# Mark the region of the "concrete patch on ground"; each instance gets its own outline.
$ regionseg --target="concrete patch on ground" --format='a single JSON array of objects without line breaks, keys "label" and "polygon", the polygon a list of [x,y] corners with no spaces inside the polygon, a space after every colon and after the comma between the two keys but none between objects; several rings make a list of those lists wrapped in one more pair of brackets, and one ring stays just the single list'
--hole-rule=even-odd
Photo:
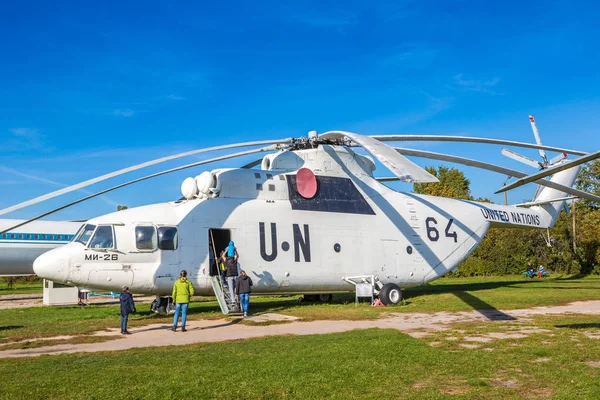
[{"label": "concrete patch on ground", "polygon": [[587,365],[595,368],[600,368],[600,362],[586,362]]},{"label": "concrete patch on ground", "polygon": [[514,379],[502,380],[504,379],[492,379],[491,378],[490,383],[494,386],[502,387],[510,389],[516,389],[520,388],[521,385]]},{"label": "concrete patch on ground", "polygon": [[264,313],[266,314],[253,315],[246,318],[246,320],[257,322],[275,322],[296,321],[301,319],[299,317],[291,316],[281,314],[271,313]]},{"label": "concrete patch on ground", "polygon": [[420,339],[421,338],[432,336],[432,333],[428,332],[420,331],[411,331],[407,332],[407,334],[414,338]]},{"label": "concrete patch on ground", "polygon": [[[43,354],[52,354],[106,351],[116,351],[136,348],[175,345],[184,345],[247,339],[259,337],[287,335],[306,335],[336,333],[359,329],[380,328],[396,329],[403,332],[437,332],[450,330],[453,323],[478,322],[488,323],[509,318],[515,323],[536,315],[551,315],[571,313],[575,314],[600,315],[600,300],[593,301],[581,301],[562,306],[546,307],[506,311],[484,312],[477,311],[465,312],[409,313],[389,313],[385,318],[377,320],[330,320],[304,321],[288,320],[289,316],[275,314],[265,317],[268,321],[278,317],[288,322],[283,324],[259,325],[238,324],[239,320],[201,320],[188,322],[188,332],[170,332],[171,324],[155,324],[130,329],[132,335],[124,336],[122,340],[115,340],[99,343],[67,344],[26,349],[0,351],[0,358],[36,356]],[[527,337],[526,333],[516,331],[509,333],[491,333],[486,335],[495,339],[518,338]],[[119,332],[118,328],[95,332],[99,336],[111,336]],[[456,337],[449,337],[444,340],[461,340]],[[490,325],[477,325],[484,330]],[[519,346],[519,343],[508,343],[509,346]]]},{"label": "concrete patch on ground", "polygon": [[511,333],[495,332],[491,332],[487,334],[487,335],[492,338],[499,339],[520,339],[528,337],[528,335],[527,334],[517,333]]},{"label": "concrete patch on ground", "polygon": [[468,342],[472,342],[487,343],[492,341],[492,339],[488,337],[480,336],[467,336],[463,337],[463,340]]},{"label": "concrete patch on ground", "polygon": [[593,332],[584,332],[585,336],[591,339],[600,339],[600,330]]}]

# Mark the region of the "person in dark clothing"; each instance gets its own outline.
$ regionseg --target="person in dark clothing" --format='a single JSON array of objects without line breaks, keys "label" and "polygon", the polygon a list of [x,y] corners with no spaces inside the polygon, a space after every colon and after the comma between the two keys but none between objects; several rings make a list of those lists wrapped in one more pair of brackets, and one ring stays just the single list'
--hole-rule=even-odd
[{"label": "person in dark clothing", "polygon": [[128,317],[130,313],[136,312],[135,306],[132,294],[129,291],[129,287],[123,285],[122,289],[123,291],[120,296],[121,325],[121,334],[131,334],[127,329]]},{"label": "person in dark clothing", "polygon": [[527,268],[526,272],[529,277],[532,278],[534,277],[536,273],[534,268],[531,262],[531,261],[527,263]]},{"label": "person in dark clothing", "polygon": [[242,306],[244,317],[247,317],[248,313],[249,302],[249,298],[251,291],[251,287],[253,283],[251,279],[243,269],[241,275],[237,278],[235,286],[236,286],[236,291],[240,298],[240,302]]},{"label": "person in dark clothing", "polygon": [[233,304],[236,304],[237,302],[235,290],[236,284],[236,279],[238,276],[238,259],[239,255],[233,241],[230,241],[228,247],[225,248],[222,254],[222,258],[226,269],[227,285],[229,287],[230,295]]}]

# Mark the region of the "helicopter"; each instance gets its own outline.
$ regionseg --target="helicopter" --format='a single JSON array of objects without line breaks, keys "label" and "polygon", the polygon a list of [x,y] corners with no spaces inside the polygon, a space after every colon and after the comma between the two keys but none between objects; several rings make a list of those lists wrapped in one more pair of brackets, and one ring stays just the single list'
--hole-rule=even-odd
[{"label": "helicopter", "polygon": [[[240,168],[214,169],[184,180],[181,186],[182,196],[179,200],[132,208],[90,219],[84,223],[69,243],[44,253],[35,260],[33,268],[37,276],[70,285],[116,291],[127,285],[133,293],[156,294],[156,306],[168,306],[172,286],[182,270],[186,270],[199,295],[216,295],[224,314],[233,311],[234,300],[225,291],[211,253],[217,255],[233,240],[239,252],[239,266],[254,280],[253,294],[301,294],[326,301],[335,293],[353,293],[360,284],[369,284],[373,292],[384,304],[398,304],[402,299],[402,289],[429,283],[452,271],[473,252],[491,227],[506,228],[521,227],[547,229],[554,225],[567,200],[578,197],[600,202],[600,197],[573,188],[581,165],[600,157],[600,151],[591,153],[542,145],[537,134],[536,144],[485,138],[426,135],[364,135],[343,131],[332,131],[321,134],[311,131],[306,137],[234,144],[186,152],[127,168],[0,210],[1,215],[140,168],[188,155],[234,147],[265,146],[176,167],[124,183],[67,204],[4,230],[0,234],[101,194],[147,179],[217,161],[264,152],[270,153]],[[384,182],[395,180],[406,182],[437,182],[437,178],[404,156],[416,156],[464,164],[516,177],[515,181],[499,189],[497,193],[534,182],[541,188],[531,202],[510,206],[400,192],[390,189]],[[392,147],[384,142],[409,140],[471,142],[507,145],[538,149],[544,160],[538,173],[530,174],[475,160],[427,151]],[[395,175],[388,178],[375,178],[375,158]],[[560,152],[560,156],[548,163],[543,150]],[[354,152],[355,147],[363,148],[370,156]],[[571,161],[566,158],[567,154],[579,156]]]}]

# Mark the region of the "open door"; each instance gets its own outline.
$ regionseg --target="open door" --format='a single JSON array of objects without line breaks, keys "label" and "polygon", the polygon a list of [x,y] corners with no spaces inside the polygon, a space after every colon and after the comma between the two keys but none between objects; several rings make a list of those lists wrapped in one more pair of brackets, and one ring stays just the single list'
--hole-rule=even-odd
[{"label": "open door", "polygon": [[[214,260],[218,260],[220,256],[222,251],[227,247],[231,239],[231,231],[227,229],[221,229],[211,228],[208,230],[209,246],[209,252],[211,248],[215,255]],[[216,262],[212,262],[210,268],[210,276],[215,276],[219,275],[218,267]]]}]

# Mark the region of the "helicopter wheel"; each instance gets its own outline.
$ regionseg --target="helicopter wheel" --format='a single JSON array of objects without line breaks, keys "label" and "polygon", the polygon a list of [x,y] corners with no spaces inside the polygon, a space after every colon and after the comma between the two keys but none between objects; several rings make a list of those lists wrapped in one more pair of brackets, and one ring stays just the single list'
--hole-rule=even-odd
[{"label": "helicopter wheel", "polygon": [[397,285],[393,283],[386,283],[382,288],[379,294],[379,298],[383,304],[387,306],[391,304],[395,305],[399,303],[402,299],[402,293],[401,288]]},{"label": "helicopter wheel", "polygon": [[332,299],[332,294],[319,294],[318,297],[319,301],[323,303],[327,303],[331,301]]}]

